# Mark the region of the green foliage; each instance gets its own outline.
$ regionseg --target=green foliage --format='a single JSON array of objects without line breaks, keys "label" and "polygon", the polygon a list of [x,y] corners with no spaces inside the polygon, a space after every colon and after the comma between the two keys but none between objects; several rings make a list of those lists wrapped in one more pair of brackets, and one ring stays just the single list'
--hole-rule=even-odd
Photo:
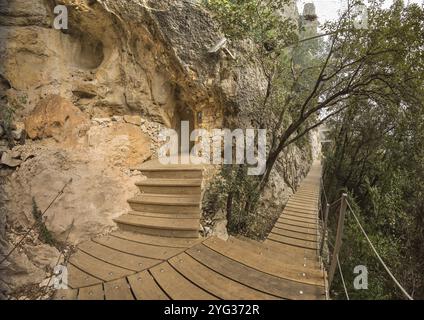
[{"label": "green foliage", "polygon": [[28,98],[26,94],[23,94],[9,101],[5,100],[1,100],[0,111],[0,124],[3,128],[10,147],[14,147],[14,140],[12,137],[12,132],[14,128],[13,126],[13,122],[15,115],[18,110],[22,109],[27,102]]},{"label": "green foliage", "polygon": [[236,40],[241,40],[249,38],[261,46],[268,51],[278,50],[278,48],[294,41],[296,37],[296,26],[291,19],[283,16],[285,8],[290,1],[284,0],[203,0],[205,6],[216,14],[217,19],[221,23],[221,27],[229,38]]},{"label": "green foliage", "polygon": [[[389,9],[382,6],[383,0],[368,1],[368,29],[356,29],[350,14],[343,15],[339,21],[326,23],[322,29],[329,39],[325,42],[297,42],[290,32],[276,33],[280,22],[258,18],[268,14],[276,18],[275,10],[269,10],[261,6],[262,1],[215,1],[206,2],[210,9],[215,12],[228,36],[233,39],[252,39],[259,49],[260,64],[268,81],[267,93],[259,99],[255,118],[261,128],[267,128],[271,135],[266,171],[260,182],[256,192],[260,194],[275,163],[290,144],[296,143],[303,148],[308,130],[328,119],[334,144],[325,150],[326,163],[325,182],[332,200],[337,200],[342,190],[349,190],[356,200],[355,209],[377,249],[403,285],[417,298],[424,298],[424,247],[424,159],[424,9],[417,5],[404,6],[399,0]],[[341,260],[352,299],[379,299],[404,298],[377,261],[351,217],[347,224]],[[226,208],[228,217],[235,217],[230,227],[232,231],[245,230],[245,221],[250,221],[250,212],[255,212],[254,203],[258,196],[248,188],[258,185],[258,181],[251,182],[238,176],[238,170],[233,168],[224,189],[230,195],[224,198],[220,208]],[[367,265],[369,272],[369,290],[358,291],[352,288],[354,265]],[[334,293],[339,297],[344,297],[339,277],[335,279]],[[336,213],[334,210],[330,227],[334,234]],[[350,1],[351,6],[358,6],[361,1]],[[228,203],[234,204],[235,210],[228,210]],[[233,186],[243,191],[238,192]],[[238,203],[237,198],[245,203]]]},{"label": "green foliage", "polygon": [[[256,188],[257,180],[255,177],[247,175],[247,167],[243,165],[224,165],[222,169],[212,182],[204,198],[203,211],[213,216],[216,212],[225,212],[228,223],[227,227],[229,232],[233,234],[239,234],[250,235],[255,232],[252,228],[255,224],[256,213],[254,209],[259,198]],[[249,207],[245,207],[247,203]]]},{"label": "green foliage", "polygon": [[6,106],[2,106],[1,111],[1,121],[4,128],[10,128],[14,115],[15,111],[16,110],[8,105],[4,105]]},{"label": "green foliage", "polygon": [[[335,142],[325,148],[325,184],[332,200],[338,199],[342,190],[349,190],[355,199],[354,209],[379,253],[400,282],[415,299],[424,299],[424,250],[422,246],[424,239],[424,159],[424,57],[422,50],[424,43],[424,10],[417,5],[404,6],[401,2],[396,2],[390,9],[381,9],[379,1],[372,1],[369,10],[369,29],[344,33],[345,39],[337,50],[348,61],[360,61],[361,75],[370,79],[361,85],[361,89],[345,100],[347,108],[332,118],[328,124],[332,131],[329,138]],[[378,261],[352,217],[347,220],[343,246],[340,258],[351,299],[401,299],[405,298]],[[353,286],[353,268],[357,265],[366,265],[369,272],[369,290],[355,290]],[[343,288],[338,274],[334,284],[334,294],[339,298],[344,298]],[[334,237],[337,211],[331,213],[332,220],[331,229]],[[337,71],[338,64],[334,64],[331,69]]]},{"label": "green foliage", "polygon": [[[408,292],[413,293],[414,297],[420,299],[424,298],[424,277],[422,273],[424,266],[424,250],[422,246],[424,239],[424,182],[424,98],[420,101],[408,100],[388,102],[380,105],[358,105],[330,121],[331,137],[334,141],[333,148],[326,147],[325,181],[332,199],[336,199],[342,190],[350,190],[356,199],[355,210],[368,234],[385,261]],[[398,299],[405,298],[378,262],[353,219],[348,219],[341,260],[346,275],[351,297],[355,299]],[[366,265],[369,271],[370,289],[359,291],[353,289],[353,267],[359,264]],[[343,297],[340,279],[337,277],[334,288],[339,297]],[[335,220],[331,226],[334,234],[335,230]],[[416,81],[417,85],[423,86],[424,82]]]},{"label": "green foliage", "polygon": [[36,224],[39,234],[39,240],[44,243],[53,246],[57,247],[58,243],[51,232],[50,232],[46,226],[44,221],[43,220],[42,213],[39,209],[37,204],[34,197],[33,197],[32,202],[32,213],[35,220]]}]

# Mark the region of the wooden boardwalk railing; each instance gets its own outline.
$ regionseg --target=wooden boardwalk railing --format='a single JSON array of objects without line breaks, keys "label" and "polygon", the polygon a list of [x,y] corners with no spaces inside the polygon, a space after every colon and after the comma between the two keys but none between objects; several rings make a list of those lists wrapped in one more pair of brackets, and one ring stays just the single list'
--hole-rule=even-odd
[{"label": "wooden boardwalk railing", "polygon": [[68,265],[69,279],[69,290],[58,290],[56,299],[130,299],[150,300],[155,299],[326,299],[325,273],[319,262],[319,242],[318,203],[321,171],[319,163],[315,163],[296,194],[291,197],[265,242],[258,242],[243,238],[230,237],[227,242],[216,237],[204,238],[188,238],[162,237],[124,231],[118,231],[108,236],[96,238],[79,246],[79,250],[70,260]]}]

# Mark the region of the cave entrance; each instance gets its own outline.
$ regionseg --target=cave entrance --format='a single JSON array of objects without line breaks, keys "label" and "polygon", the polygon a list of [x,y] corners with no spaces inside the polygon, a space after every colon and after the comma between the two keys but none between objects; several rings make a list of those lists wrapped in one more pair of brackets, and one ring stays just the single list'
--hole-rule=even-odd
[{"label": "cave entrance", "polygon": [[[183,133],[182,126],[182,121],[188,121],[189,125],[189,127],[188,140],[195,127],[195,118],[193,110],[186,105],[179,105],[177,108],[175,118],[175,127],[178,134],[179,140],[179,154],[185,153],[183,154],[189,153],[187,152],[182,152],[181,147],[182,146],[184,142],[186,143],[188,142],[182,140],[187,139],[187,135]],[[195,143],[194,141],[189,141],[189,150],[193,150],[192,149]]]}]

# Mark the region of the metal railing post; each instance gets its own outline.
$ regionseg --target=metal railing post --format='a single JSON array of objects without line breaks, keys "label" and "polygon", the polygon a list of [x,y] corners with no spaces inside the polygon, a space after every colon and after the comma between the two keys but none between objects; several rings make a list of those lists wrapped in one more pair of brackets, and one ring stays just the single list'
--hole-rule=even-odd
[{"label": "metal railing post", "polygon": [[328,215],[330,206],[327,202],[326,206],[323,219],[323,228],[321,237],[320,250],[320,256],[322,256],[324,244],[325,242],[327,231],[327,227]]},{"label": "metal railing post", "polygon": [[331,288],[332,280],[333,282],[335,272],[337,265],[337,261],[341,246],[344,226],[344,221],[346,212],[347,204],[347,195],[348,194],[344,193],[341,198],[341,203],[339,216],[337,229],[336,240],[333,251],[329,270],[328,281],[329,289]]}]

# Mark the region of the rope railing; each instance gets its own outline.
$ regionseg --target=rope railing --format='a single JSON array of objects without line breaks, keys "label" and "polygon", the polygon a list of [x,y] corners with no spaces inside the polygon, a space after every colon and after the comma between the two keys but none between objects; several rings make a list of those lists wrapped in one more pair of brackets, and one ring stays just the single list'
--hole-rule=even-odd
[{"label": "rope railing", "polygon": [[[333,281],[336,268],[338,268],[347,300],[350,300],[342,270],[339,258],[340,248],[341,248],[344,223],[347,208],[351,212],[354,219],[378,260],[382,265],[393,281],[408,300],[413,300],[412,296],[409,294],[396,278],[381,257],[359,220],[348,200],[348,196],[345,192],[342,196],[331,204],[325,204],[327,205],[324,224],[324,232],[320,248],[320,252],[322,255],[322,252],[328,226],[328,209],[336,204],[340,202],[339,218],[337,224],[336,241],[334,245],[328,240],[328,242],[333,248],[329,270],[328,283],[328,287],[331,288],[332,281]],[[327,199],[325,194],[323,198]],[[324,188],[321,189],[325,192]]]},{"label": "rope railing", "polygon": [[377,258],[391,278],[404,295],[410,300],[413,300],[412,296],[409,294],[395,277],[391,271],[383,260],[368,236],[360,222],[358,218],[348,201],[347,200],[347,204],[352,214],[360,229]]},{"label": "rope railing", "polygon": [[[339,257],[337,257],[337,262],[338,268],[342,282],[343,287],[344,289],[345,295],[347,300],[351,300],[350,299],[347,288],[343,273],[339,259]],[[333,248],[334,248],[334,244],[332,244],[330,240],[328,240],[328,244]]]},{"label": "rope railing", "polygon": [[[55,275],[55,269],[54,267],[48,278],[49,279],[47,284],[44,288],[44,293],[46,293],[47,292],[54,275]],[[75,218],[74,218],[71,223],[68,233],[64,242],[65,244],[68,243],[69,238],[75,223]],[[55,267],[60,265],[60,261],[62,257],[64,254],[63,250],[61,250],[56,262]]]},{"label": "rope railing", "polygon": [[339,259],[339,257],[337,257],[338,270],[339,270],[340,275],[344,290],[346,297],[347,300],[351,300],[350,299],[347,288],[344,278],[341,266]]},{"label": "rope railing", "polygon": [[322,234],[320,246],[320,257],[322,254],[325,241],[327,236],[328,218],[329,210],[338,203],[340,203],[339,212],[339,217],[337,226],[336,241],[334,245],[329,240],[327,241],[333,248],[333,252],[331,262],[329,268],[328,287],[331,288],[331,284],[333,280],[336,267],[339,269],[340,276],[347,300],[350,300],[341,266],[339,256],[341,246],[346,209],[349,209],[356,223],[367,241],[373,252],[392,280],[408,300],[413,300],[412,296],[409,294],[396,278],[381,257],[359,220],[348,200],[348,196],[345,192],[336,200],[329,204],[328,196],[322,176],[320,180],[321,190],[325,203],[326,204],[321,203],[320,207],[322,215],[323,223]]}]

